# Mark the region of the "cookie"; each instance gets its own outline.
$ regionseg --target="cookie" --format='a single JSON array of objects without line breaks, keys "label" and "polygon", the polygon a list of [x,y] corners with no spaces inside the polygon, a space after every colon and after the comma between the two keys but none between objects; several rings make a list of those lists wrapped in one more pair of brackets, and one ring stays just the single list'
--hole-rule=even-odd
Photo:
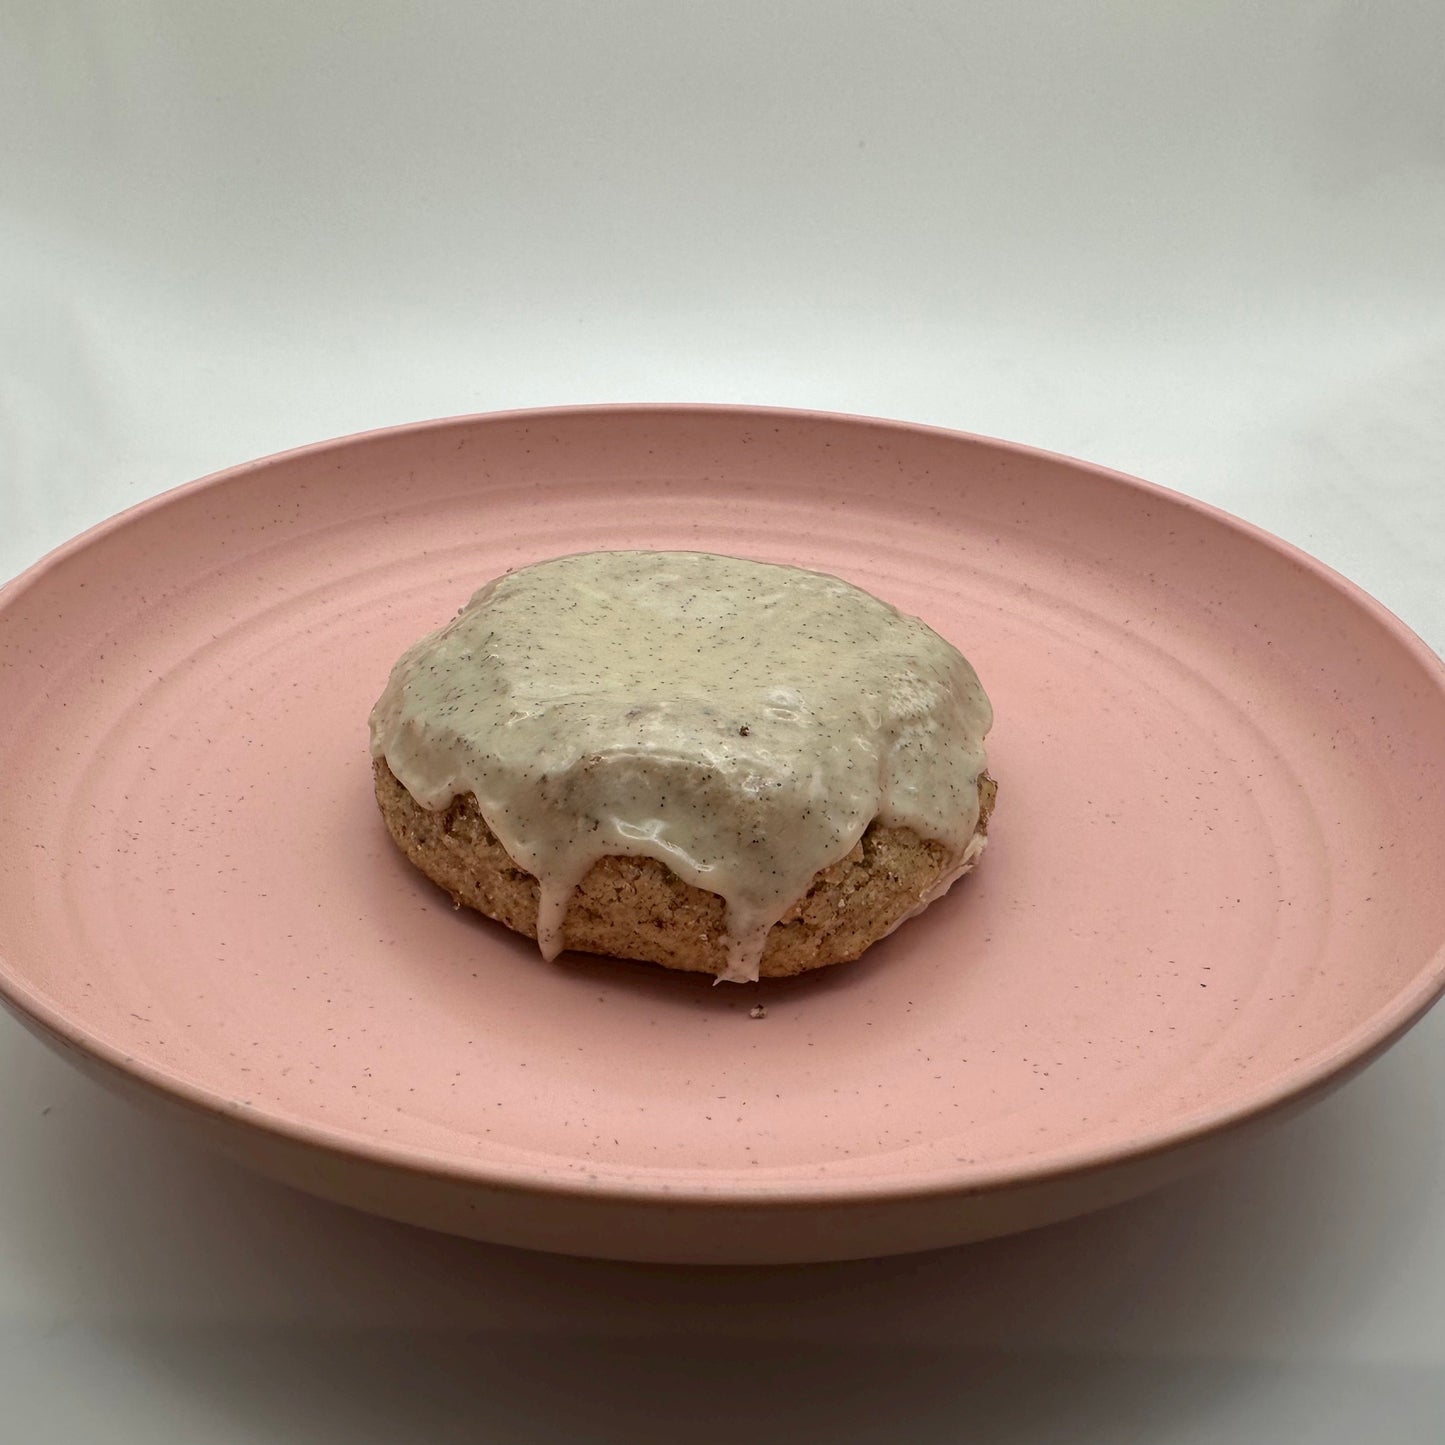
[{"label": "cookie", "polygon": [[701,552],[595,552],[538,563],[493,580],[451,621],[404,652],[369,720],[379,797],[393,835],[411,858],[459,899],[536,938],[547,959],[567,946],[620,954],[742,981],[849,959],[941,893],[979,857],[992,798],[984,745],[993,710],[974,670],[958,649],[925,624],[842,579],[802,569]]}]

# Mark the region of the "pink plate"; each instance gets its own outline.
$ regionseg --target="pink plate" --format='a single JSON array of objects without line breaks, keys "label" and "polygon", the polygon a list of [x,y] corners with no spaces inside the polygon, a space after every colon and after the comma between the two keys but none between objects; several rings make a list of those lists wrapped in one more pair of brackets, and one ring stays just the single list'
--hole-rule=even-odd
[{"label": "pink plate", "polygon": [[[1324,1091],[1382,1050],[1429,1007],[1445,980],[1445,668],[1400,622],[1318,562],[1208,507],[1098,468],[994,441],[886,421],[743,408],[613,407],[470,417],[351,437],[240,467],[142,505],[59,550],[0,593],[0,986],[11,1009],[77,1063],[270,1175],[359,1207],[481,1238],[578,1253],[679,1261],[795,1261],[914,1250],[1015,1230],[1142,1192]],[[990,752],[1001,792],[988,856],[951,896],[859,960],[804,979],[736,988],[643,966],[570,955],[547,966],[529,942],[449,905],[389,844],[370,794],[365,718],[395,656],[501,569],[574,550],[643,546],[724,551],[834,571],[927,619],[973,659],[998,711]]]}]

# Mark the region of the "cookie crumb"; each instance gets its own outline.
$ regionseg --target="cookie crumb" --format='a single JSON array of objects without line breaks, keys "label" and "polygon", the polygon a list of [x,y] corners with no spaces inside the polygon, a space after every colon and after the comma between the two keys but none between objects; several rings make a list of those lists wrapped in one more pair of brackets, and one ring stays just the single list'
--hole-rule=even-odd
[{"label": "cookie crumb", "polygon": [[753,1019],[761,1019],[766,1017],[766,1007],[760,1003],[752,1007],[749,1012],[749,1017]]}]

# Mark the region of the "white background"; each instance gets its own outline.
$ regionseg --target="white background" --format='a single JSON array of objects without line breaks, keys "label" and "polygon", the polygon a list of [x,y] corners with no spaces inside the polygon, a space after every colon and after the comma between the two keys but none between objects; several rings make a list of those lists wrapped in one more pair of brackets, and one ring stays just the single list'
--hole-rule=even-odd
[{"label": "white background", "polygon": [[[0,579],[107,513],[197,475],[290,445],[391,422],[501,407],[609,400],[743,401],[851,410],[956,426],[1079,454],[1222,504],[1312,550],[1383,599],[1439,650],[1445,638],[1445,13],[1425,0],[791,3],[339,3],[11,0],[0,8]],[[8,1021],[0,1022],[0,1439],[118,1442],[668,1441],[1151,1442],[1435,1442],[1445,1437],[1445,1013],[1439,1013],[1347,1091],[1220,1171],[1137,1204],[1030,1236],[928,1257],[780,1271],[700,1272],[537,1257],[430,1236],[307,1200],[200,1155],[81,1080]]]}]

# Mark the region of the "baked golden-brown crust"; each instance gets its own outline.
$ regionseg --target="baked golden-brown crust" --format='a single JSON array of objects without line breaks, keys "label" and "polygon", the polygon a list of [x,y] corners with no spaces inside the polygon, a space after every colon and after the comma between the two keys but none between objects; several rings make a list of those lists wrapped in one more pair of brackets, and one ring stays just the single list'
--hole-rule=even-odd
[{"label": "baked golden-brown crust", "polygon": [[[854,958],[894,928],[944,877],[950,860],[944,847],[911,831],[873,823],[849,855],[816,874],[808,890],[770,931],[759,968],[763,977],[787,976]],[[688,884],[655,858],[614,856],[600,858],[575,891],[564,920],[566,948],[658,963],[674,969],[719,975],[727,965],[724,899]],[[488,827],[472,795],[455,798],[447,809],[435,812],[419,805],[392,773],[383,757],[374,761],[374,790],[389,832],[410,861],[455,899],[523,934],[536,937],[539,890],[537,879],[516,865]],[[985,833],[995,794],[993,779],[982,776],[979,834]]]}]

